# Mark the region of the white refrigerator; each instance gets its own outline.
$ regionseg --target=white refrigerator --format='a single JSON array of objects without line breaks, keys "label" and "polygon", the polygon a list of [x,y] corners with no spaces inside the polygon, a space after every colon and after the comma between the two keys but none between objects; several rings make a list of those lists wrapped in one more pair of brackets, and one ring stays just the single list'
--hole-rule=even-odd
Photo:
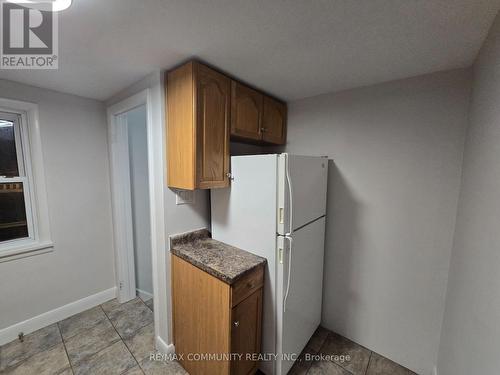
[{"label": "white refrigerator", "polygon": [[296,355],[300,353],[320,323],[321,317],[325,228],[328,158],[284,154],[237,156],[231,158],[231,172],[233,180],[229,189],[215,189],[211,191],[212,238],[227,243],[266,258],[267,262],[264,291],[262,343],[262,353],[272,359],[269,354],[277,354],[276,360],[261,361],[261,369],[266,375],[286,374],[293,364]]}]

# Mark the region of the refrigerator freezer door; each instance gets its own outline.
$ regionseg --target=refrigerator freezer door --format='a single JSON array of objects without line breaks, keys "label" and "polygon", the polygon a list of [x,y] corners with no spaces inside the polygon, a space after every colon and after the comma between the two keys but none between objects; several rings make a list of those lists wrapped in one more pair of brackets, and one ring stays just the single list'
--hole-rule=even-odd
[{"label": "refrigerator freezer door", "polygon": [[283,300],[287,282],[288,268],[290,257],[290,248],[285,239],[285,250],[282,264],[278,264],[278,325],[277,346],[281,359],[277,364],[277,374],[286,374],[294,363],[293,359],[286,360],[282,356],[290,358],[291,354],[300,354],[317,327],[321,320],[324,248],[325,218],[323,217],[301,228],[293,234],[293,243],[291,249],[291,273],[290,288],[286,305],[286,309],[284,312]]},{"label": "refrigerator freezer door", "polygon": [[[262,353],[274,353],[276,349],[275,345],[276,315],[276,282],[277,242],[276,231],[277,184],[277,165],[278,155],[268,155],[240,156],[231,157],[231,171],[234,178],[229,189],[211,189],[212,238],[229,244],[263,257],[267,259],[264,288],[262,338]],[[274,375],[274,362],[261,362],[261,369],[268,375]]]},{"label": "refrigerator freezer door", "polygon": [[[295,230],[326,214],[326,202],[328,167],[328,158],[314,157],[285,154],[281,154],[279,161],[279,182],[278,233],[284,235],[290,231],[290,201],[289,190],[290,184],[292,189],[292,229]],[[288,176],[291,183],[288,184],[287,171],[288,166]]]}]

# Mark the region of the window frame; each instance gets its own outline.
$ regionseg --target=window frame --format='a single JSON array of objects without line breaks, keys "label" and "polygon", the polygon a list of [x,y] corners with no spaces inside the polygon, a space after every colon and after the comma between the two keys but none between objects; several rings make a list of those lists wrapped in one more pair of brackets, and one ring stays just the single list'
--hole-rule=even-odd
[{"label": "window frame", "polygon": [[28,237],[4,241],[0,242],[0,263],[15,259],[53,251],[53,243],[51,239],[47,200],[46,197],[45,178],[41,148],[41,141],[38,117],[38,104],[0,98],[0,114],[11,115],[14,123],[18,130],[17,135],[15,130],[16,151],[18,159],[19,177],[0,177],[0,182],[22,182],[24,191],[26,215],[28,227]]}]

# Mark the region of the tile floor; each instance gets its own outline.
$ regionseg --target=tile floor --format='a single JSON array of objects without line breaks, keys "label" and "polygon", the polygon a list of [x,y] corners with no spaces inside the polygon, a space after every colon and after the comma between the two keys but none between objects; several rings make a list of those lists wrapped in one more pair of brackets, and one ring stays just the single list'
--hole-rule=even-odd
[{"label": "tile floor", "polygon": [[[335,333],[319,327],[308,343],[289,373],[289,375],[318,375],[322,374],[337,375],[418,375],[413,372],[382,356]],[[312,355],[307,358],[306,354]],[[325,359],[325,355],[330,357]]]},{"label": "tile floor", "polygon": [[[154,350],[153,300],[144,302],[138,298],[123,304],[113,300],[27,335],[22,343],[17,340],[0,347],[0,374],[31,375],[99,375],[103,374],[144,375],[169,374],[176,375],[187,374],[177,362],[150,361],[149,356]],[[290,371],[290,375],[316,375],[320,374],[343,375],[417,375],[409,370],[335,333],[319,327]],[[332,355],[329,359],[306,358],[306,354]],[[351,358],[345,360],[346,355]]]},{"label": "tile floor", "polygon": [[126,375],[187,374],[180,365],[174,362],[150,361],[149,356],[154,349],[153,300],[145,301],[138,298],[120,305],[115,299],[27,335],[22,342],[17,340],[0,347],[0,375],[72,375],[122,374]]}]

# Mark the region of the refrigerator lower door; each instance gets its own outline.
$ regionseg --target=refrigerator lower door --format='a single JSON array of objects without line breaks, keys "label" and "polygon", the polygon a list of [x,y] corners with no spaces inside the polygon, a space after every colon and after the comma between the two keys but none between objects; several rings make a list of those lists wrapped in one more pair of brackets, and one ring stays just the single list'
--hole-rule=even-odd
[{"label": "refrigerator lower door", "polygon": [[[280,154],[279,158],[278,221],[277,227],[279,234],[283,235],[290,232],[291,229],[295,230],[326,214],[326,201],[328,169],[328,159],[321,157],[302,156],[287,154]],[[292,207],[292,215],[290,215],[290,207]],[[290,191],[293,193],[290,200]]]},{"label": "refrigerator lower door", "polygon": [[[322,217],[294,232],[291,245],[289,240],[281,237],[277,243],[284,242],[283,263],[279,262],[278,267],[278,313],[277,346],[279,356],[276,365],[277,375],[286,374],[292,366],[296,358],[301,352],[320,323],[321,319],[324,251],[325,217]],[[287,285],[289,268],[290,270],[290,286],[285,306],[284,301]]]}]

